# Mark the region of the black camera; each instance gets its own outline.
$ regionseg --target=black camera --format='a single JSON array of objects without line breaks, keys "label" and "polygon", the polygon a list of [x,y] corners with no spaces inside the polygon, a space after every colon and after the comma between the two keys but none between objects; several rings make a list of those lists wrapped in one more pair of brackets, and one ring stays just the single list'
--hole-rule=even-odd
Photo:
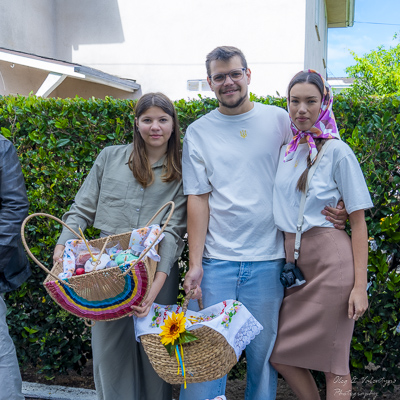
[{"label": "black camera", "polygon": [[284,267],[282,272],[280,276],[280,280],[283,286],[288,289],[294,287],[303,285],[306,282],[302,273],[298,267],[295,264],[291,263],[287,263]]}]

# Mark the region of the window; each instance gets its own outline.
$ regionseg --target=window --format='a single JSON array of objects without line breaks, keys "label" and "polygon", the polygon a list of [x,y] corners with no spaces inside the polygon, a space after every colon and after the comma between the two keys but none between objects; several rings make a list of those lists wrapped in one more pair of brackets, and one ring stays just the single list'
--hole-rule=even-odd
[{"label": "window", "polygon": [[204,91],[211,91],[211,90],[208,83],[206,79],[199,79],[195,80],[188,80],[187,83],[187,90],[190,91],[199,91],[197,92]]}]

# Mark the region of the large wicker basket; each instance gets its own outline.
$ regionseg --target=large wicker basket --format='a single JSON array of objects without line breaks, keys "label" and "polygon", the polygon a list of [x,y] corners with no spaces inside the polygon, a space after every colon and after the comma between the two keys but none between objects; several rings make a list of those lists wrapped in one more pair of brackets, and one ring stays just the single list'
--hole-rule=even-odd
[{"label": "large wicker basket", "polygon": [[[218,379],[225,376],[237,362],[235,351],[228,343],[224,336],[213,329],[205,326],[190,331],[199,339],[189,343],[183,344],[184,361],[186,372],[186,383],[196,383]],[[179,371],[178,363],[175,356],[170,356],[162,343],[158,334],[149,334],[139,337],[154,369],[163,380],[171,384],[184,384],[185,379]],[[190,292],[183,303],[183,312],[186,314],[188,302],[191,296]],[[202,310],[202,304],[199,300],[199,306]]]},{"label": "large wicker basket", "polygon": [[[86,320],[99,321],[106,321],[119,319],[132,312],[131,306],[140,304],[145,299],[154,278],[156,263],[146,256],[166,227],[174,210],[174,204],[172,200],[159,209],[146,226],[150,225],[157,216],[164,208],[171,206],[168,218],[154,241],[129,268],[123,270],[119,267],[108,268],[91,272],[86,274],[75,276],[65,280],[58,279],[58,275],[64,270],[61,263],[56,262],[50,271],[33,255],[26,242],[24,231],[26,223],[33,217],[42,216],[53,219],[67,228],[82,240],[81,236],[59,219],[51,215],[42,213],[32,214],[25,219],[21,228],[22,241],[27,252],[36,264],[46,272],[47,276],[43,283],[48,293],[58,305],[67,311]],[[91,245],[101,249],[100,256],[104,252],[108,241],[118,241],[124,250],[128,248],[131,232],[88,241]]]}]

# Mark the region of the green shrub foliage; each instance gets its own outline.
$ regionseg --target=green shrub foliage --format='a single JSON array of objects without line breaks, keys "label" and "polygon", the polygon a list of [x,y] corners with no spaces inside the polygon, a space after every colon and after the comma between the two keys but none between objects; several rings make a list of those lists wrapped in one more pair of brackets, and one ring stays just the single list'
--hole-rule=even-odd
[{"label": "green shrub foliage", "polygon": [[[370,248],[369,253],[369,308],[362,319],[356,323],[354,335],[352,341],[351,364],[355,378],[358,382],[372,383],[378,391],[393,390],[393,385],[400,376],[400,328],[397,332],[395,328],[400,326],[400,158],[400,97],[371,97],[367,98],[345,97],[336,100],[336,111],[343,137],[352,148],[361,164],[375,207],[366,213],[369,235]],[[374,367],[370,370],[363,369],[367,365]]]},{"label": "green shrub foliage", "polygon": [[[391,390],[400,374],[399,360],[400,334],[395,331],[400,322],[400,207],[399,203],[400,166],[400,97],[375,97],[359,98],[348,95],[335,98],[334,110],[342,138],[352,147],[362,167],[375,207],[365,213],[370,237],[369,272],[369,308],[362,319],[356,323],[351,352],[351,368],[355,381],[366,383],[372,382],[379,391]],[[1,133],[13,142],[19,154],[25,176],[30,204],[30,213],[43,212],[61,217],[72,203],[75,195],[101,149],[106,146],[130,142],[132,138],[132,125],[134,121],[134,105],[131,101],[112,99],[44,99],[33,97],[0,97],[0,121]],[[80,370],[91,356],[89,331],[82,321],[69,314],[54,304],[42,286],[46,274],[31,262],[33,275],[20,289],[7,295],[8,321],[22,366],[35,365],[50,377],[71,369]],[[61,227],[51,220],[36,218],[26,226],[26,239],[33,252],[49,269],[52,263],[51,255]],[[180,100],[175,103],[183,133],[189,124],[217,106],[216,100],[207,98],[189,101]],[[251,100],[286,108],[286,98],[258,97],[251,94]],[[90,227],[86,232],[89,237],[94,237],[99,233]],[[182,275],[187,263],[187,249],[182,259]],[[365,366],[374,366],[372,372]]]},{"label": "green shrub foliage", "polygon": [[[108,145],[126,143],[132,140],[133,106],[131,102],[108,98],[104,100],[92,99],[87,101],[80,99],[44,99],[33,97],[10,97],[0,98],[0,121],[1,133],[13,142],[20,156],[30,203],[30,213],[44,212],[59,217],[71,206],[75,195],[101,149]],[[9,310],[8,321],[21,365],[35,365],[50,377],[59,372],[65,372],[71,368],[79,371],[91,356],[90,333],[82,321],[64,311],[54,304],[42,285],[46,274],[32,262],[32,276],[21,289],[7,295]],[[51,270],[52,254],[61,227],[52,220],[38,218],[32,220],[26,229],[26,240],[33,254],[47,267]],[[93,229],[88,229],[87,235],[92,238],[97,232]]]},{"label": "green shrub foliage", "polygon": [[[358,56],[355,52],[351,52],[356,64],[345,68],[349,77],[353,77],[354,81],[351,88],[348,89],[352,95],[398,95],[400,92],[400,43],[386,49],[384,46],[380,46],[376,49],[372,50],[362,56]],[[395,42],[399,34],[395,34],[393,39]]]}]

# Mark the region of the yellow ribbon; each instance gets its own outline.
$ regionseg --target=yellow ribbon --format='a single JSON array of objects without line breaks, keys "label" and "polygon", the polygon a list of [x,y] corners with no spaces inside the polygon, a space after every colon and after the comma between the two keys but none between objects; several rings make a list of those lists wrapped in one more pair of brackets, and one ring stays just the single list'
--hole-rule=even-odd
[{"label": "yellow ribbon", "polygon": [[175,353],[178,365],[177,374],[178,376],[179,374],[179,369],[180,363],[178,355],[176,348],[175,349]]},{"label": "yellow ribbon", "polygon": [[178,351],[176,346],[175,349],[175,353],[178,365],[177,375],[179,375],[179,366],[181,365],[182,370],[182,374],[184,377],[184,389],[188,388],[187,387],[186,380],[186,374],[184,362],[184,356],[183,351],[182,344],[179,344],[179,345],[181,349],[182,357],[181,355],[182,359],[181,361],[179,355],[179,349]]},{"label": "yellow ribbon", "polygon": [[184,381],[184,389],[186,389],[186,374],[184,362],[184,355],[182,345],[181,343],[180,345],[182,356],[182,365],[183,369]]}]

